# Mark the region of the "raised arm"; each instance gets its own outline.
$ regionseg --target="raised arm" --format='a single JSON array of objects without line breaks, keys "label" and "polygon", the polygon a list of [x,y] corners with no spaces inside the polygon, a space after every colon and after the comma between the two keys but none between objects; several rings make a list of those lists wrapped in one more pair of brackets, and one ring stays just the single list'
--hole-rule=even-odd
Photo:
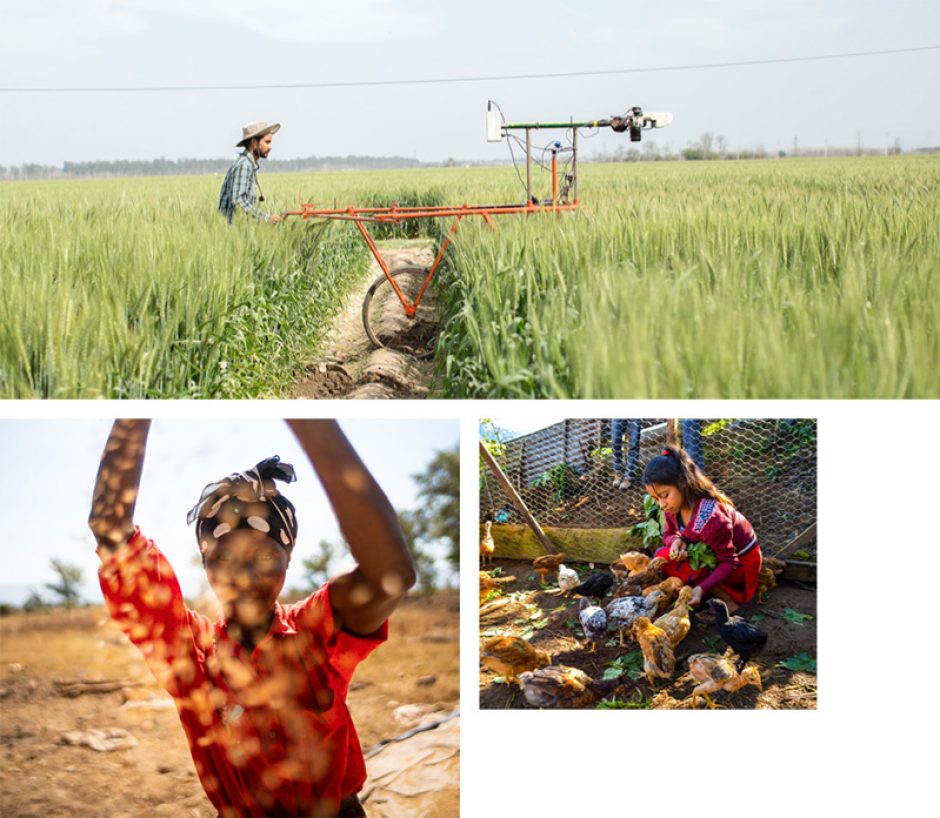
[{"label": "raised arm", "polygon": [[395,510],[334,420],[288,420],[289,425],[312,463],[336,515],[342,532],[358,565],[352,572],[335,578],[330,586],[330,602],[341,625],[352,632],[364,635],[373,632],[386,620],[415,581],[415,570]]},{"label": "raised arm", "polygon": [[135,530],[134,514],[148,435],[151,421],[147,419],[118,419],[114,423],[101,457],[88,523],[99,545],[99,556],[106,557],[100,549],[113,553],[125,545]]}]

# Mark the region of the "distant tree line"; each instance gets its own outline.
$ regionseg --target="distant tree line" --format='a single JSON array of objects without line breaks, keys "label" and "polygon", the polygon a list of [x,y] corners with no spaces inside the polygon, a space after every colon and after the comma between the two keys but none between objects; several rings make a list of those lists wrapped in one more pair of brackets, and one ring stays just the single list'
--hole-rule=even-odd
[{"label": "distant tree line", "polygon": [[[599,162],[678,161],[733,160],[798,157],[873,156],[898,155],[902,153],[900,140],[896,139],[890,146],[878,148],[864,148],[860,141],[853,147],[800,147],[796,138],[790,151],[780,150],[770,153],[760,146],[745,149],[729,147],[724,135],[706,132],[696,140],[677,152],[672,151],[668,143],[662,146],[650,140],[645,142],[642,148],[619,146],[613,152],[603,151],[593,159]],[[917,149],[917,152],[931,152],[935,149]]]},{"label": "distant tree line", "polygon": [[[0,166],[0,179],[6,180],[95,178],[106,177],[224,174],[232,163],[233,158],[199,159],[195,158],[169,159],[162,157],[150,160],[104,160],[84,162],[65,161],[61,167],[31,163],[9,167]],[[429,163],[403,157],[378,157],[349,155],[287,159],[273,159],[265,162],[265,172],[287,172],[357,170],[401,169],[444,166],[445,162]]]},{"label": "distant tree line", "polygon": [[[898,155],[902,152],[899,139],[887,148],[863,148],[860,143],[853,147],[799,147],[794,139],[794,147],[789,151],[779,150],[772,154],[760,146],[745,149],[729,147],[723,135],[706,132],[696,141],[677,151],[673,151],[668,143],[661,145],[651,140],[644,142],[642,148],[619,146],[613,151],[603,150],[590,156],[585,156],[583,161],[606,163],[614,162],[723,160],[801,157]],[[200,159],[196,158],[168,159],[162,157],[151,160],[104,160],[85,162],[64,162],[62,167],[32,163],[7,167],[0,165],[0,180],[23,180],[224,174],[231,165],[232,158]],[[428,162],[402,157],[380,157],[348,155],[267,160],[265,166],[265,172],[321,172],[351,170],[386,170],[443,167],[499,166],[511,164],[511,160],[457,160],[452,157],[440,162]],[[914,153],[940,153],[940,147],[912,149]]]}]

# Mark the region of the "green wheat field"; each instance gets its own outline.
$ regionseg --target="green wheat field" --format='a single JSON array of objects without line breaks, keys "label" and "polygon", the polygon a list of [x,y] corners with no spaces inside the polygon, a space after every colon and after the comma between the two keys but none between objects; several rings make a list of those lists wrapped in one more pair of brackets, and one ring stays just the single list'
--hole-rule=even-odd
[{"label": "green wheat field", "polygon": [[[442,286],[442,329],[436,352],[443,398],[930,398],[940,397],[937,268],[940,264],[940,156],[602,164],[582,166],[580,212],[499,217],[494,230],[477,219],[463,221],[436,286]],[[370,256],[354,225],[304,223],[227,225],[214,211],[221,177],[0,183],[0,398],[271,398],[287,395],[346,298],[368,278]],[[271,209],[286,210],[303,200],[324,204],[440,204],[522,202],[524,195],[512,167],[325,174],[266,174],[262,181]],[[434,243],[449,223],[420,226]]]}]

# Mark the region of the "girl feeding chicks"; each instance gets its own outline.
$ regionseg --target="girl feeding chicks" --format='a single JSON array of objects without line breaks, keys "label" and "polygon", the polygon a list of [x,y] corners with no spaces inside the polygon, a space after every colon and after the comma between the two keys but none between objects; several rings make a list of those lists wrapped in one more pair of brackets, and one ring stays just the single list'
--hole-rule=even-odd
[{"label": "girl feeding chicks", "polygon": [[[661,568],[664,577],[675,576],[694,588],[688,604],[698,606],[707,594],[723,600],[731,612],[750,601],[757,589],[757,581],[762,561],[761,551],[751,524],[734,506],[731,500],[706,477],[685,451],[675,446],[667,446],[660,455],[649,461],[643,474],[646,490],[664,512],[665,522],[663,538],[664,546],[655,555],[667,559]],[[697,566],[693,569],[689,551],[695,551]]]}]

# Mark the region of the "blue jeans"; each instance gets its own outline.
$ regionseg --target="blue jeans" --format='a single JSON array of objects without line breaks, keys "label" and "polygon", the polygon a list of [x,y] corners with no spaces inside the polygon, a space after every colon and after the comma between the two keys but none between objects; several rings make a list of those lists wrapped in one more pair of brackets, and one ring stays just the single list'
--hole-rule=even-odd
[{"label": "blue jeans", "polygon": [[623,440],[626,435],[628,446],[626,472],[627,479],[634,481],[639,479],[638,467],[639,463],[640,421],[627,419],[611,419],[611,443],[613,451],[613,469],[616,474],[624,474],[623,457]]},{"label": "blue jeans", "polygon": [[700,470],[704,471],[704,460],[701,437],[701,429],[702,421],[699,419],[693,419],[689,420],[681,419],[682,441],[682,445],[684,449]]}]

